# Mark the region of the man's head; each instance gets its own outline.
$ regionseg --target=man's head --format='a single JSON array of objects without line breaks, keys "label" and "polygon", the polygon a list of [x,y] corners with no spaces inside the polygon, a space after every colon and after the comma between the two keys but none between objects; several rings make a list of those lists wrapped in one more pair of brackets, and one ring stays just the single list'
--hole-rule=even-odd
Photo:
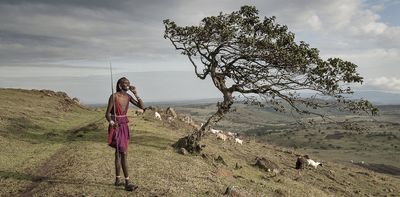
[{"label": "man's head", "polygon": [[117,92],[124,91],[128,91],[130,86],[130,82],[129,81],[126,77],[124,77],[120,78],[117,82],[116,87]]}]

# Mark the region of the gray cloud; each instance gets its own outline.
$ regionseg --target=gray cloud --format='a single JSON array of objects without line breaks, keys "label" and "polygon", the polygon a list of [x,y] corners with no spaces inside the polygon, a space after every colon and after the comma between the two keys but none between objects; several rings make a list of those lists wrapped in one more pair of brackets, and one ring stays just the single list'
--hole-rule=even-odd
[{"label": "gray cloud", "polygon": [[39,1],[34,4],[29,1],[11,1],[0,4],[0,39],[0,54],[1,60],[0,65],[5,65],[9,61],[18,61],[23,62],[28,60],[35,61],[44,59],[51,61],[78,59],[92,59],[109,57],[124,58],[132,60],[173,54],[173,51],[168,44],[162,37],[162,13],[167,9],[161,9],[164,3],[159,4],[127,1],[108,3],[111,1],[92,1],[81,4],[76,1]]},{"label": "gray cloud", "polygon": [[[162,19],[169,18],[175,20],[180,24],[198,24],[203,16],[214,15],[221,11],[230,12],[237,9],[243,4],[248,3],[256,5],[260,11],[261,15],[269,16],[274,15],[278,16],[278,21],[288,25],[291,30],[297,33],[307,35],[299,39],[305,39],[320,48],[325,49],[328,53],[337,49],[361,49],[368,47],[394,48],[400,45],[397,35],[400,30],[386,25],[378,21],[379,17],[359,0],[351,1],[340,0],[330,1],[326,0],[320,1],[305,0],[301,1],[280,1],[276,0],[262,1],[160,1],[107,1],[103,0],[95,1],[60,1],[42,0],[36,1],[18,0],[16,1],[0,1],[0,33],[1,43],[0,52],[3,62],[9,59],[15,60],[30,59],[38,57],[55,61],[59,59],[92,59],[107,56],[123,57],[131,61],[137,58],[147,58],[157,56],[168,56],[175,57],[172,49],[169,43],[162,39],[163,30]],[[381,29],[387,29],[379,35],[375,35]],[[314,34],[319,36],[309,36]]]},{"label": "gray cloud", "polygon": [[[140,1],[118,0],[111,1],[103,0],[84,0],[86,1],[74,0],[63,1],[61,0],[36,0],[32,1],[28,0],[1,0],[0,3],[4,5],[20,6],[29,5],[45,5],[57,7],[82,7],[90,9],[99,9],[116,10],[120,10],[126,8],[128,4],[135,3],[144,3],[144,1],[140,2]],[[152,1],[147,1],[150,2]]]},{"label": "gray cloud", "polygon": [[400,60],[400,27],[392,25],[381,20],[379,13],[385,11],[385,6],[392,5],[394,1],[334,0],[307,0],[291,1],[269,0],[244,1],[236,0],[218,0],[189,1],[177,0],[166,1],[160,0],[137,1],[119,0],[114,1],[104,0],[70,1],[52,0],[0,0],[0,78],[8,75],[12,77],[33,75],[37,77],[54,74],[58,76],[76,76],[106,74],[107,61],[111,59],[117,72],[185,70],[189,72],[193,69],[185,57],[177,53],[168,41],[163,38],[163,19],[169,18],[181,25],[197,25],[204,16],[216,15],[220,12],[230,13],[244,4],[256,5],[260,12],[260,16],[277,16],[277,22],[288,25],[289,29],[297,35],[297,40],[304,40],[320,50],[323,57],[337,56],[352,61],[360,66],[360,72],[370,80],[382,77],[393,77],[400,78],[398,64]]}]

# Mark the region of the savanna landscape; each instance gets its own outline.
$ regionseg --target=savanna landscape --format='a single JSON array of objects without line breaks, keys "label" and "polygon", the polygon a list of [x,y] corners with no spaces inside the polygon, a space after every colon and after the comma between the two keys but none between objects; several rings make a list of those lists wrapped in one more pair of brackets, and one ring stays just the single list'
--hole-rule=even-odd
[{"label": "savanna landscape", "polygon": [[243,5],[243,1],[108,1],[0,1],[0,196],[72,196],[85,197],[114,196],[175,197],[197,196],[258,197],[384,197],[400,197],[400,80],[399,76],[400,44],[399,2],[392,0],[373,1],[367,0],[293,1],[255,0]]},{"label": "savanna landscape", "polygon": [[[400,129],[399,125],[400,107],[396,105],[385,105],[379,106],[380,112],[379,116],[357,115],[350,113],[336,112],[332,109],[329,117],[324,120],[319,117],[302,117],[294,115],[288,113],[284,114],[275,112],[273,109],[241,104],[236,104],[233,108],[233,112],[229,113],[223,121],[216,127],[219,129],[236,132],[256,141],[300,150],[319,157],[325,160],[343,163],[351,163],[369,168],[396,176],[400,176],[399,137]],[[188,105],[182,106],[176,106],[177,110],[184,114],[189,114],[195,119],[200,122],[205,120],[208,115],[216,110],[215,104]]]},{"label": "savanna landscape", "polygon": [[[197,125],[204,120],[203,116],[213,110],[215,104],[172,106],[177,112],[178,117],[172,121],[165,112],[165,106],[161,105],[138,115],[135,109],[130,109],[129,115],[132,132],[129,151],[129,164],[132,181],[140,186],[134,193],[126,192],[123,188],[114,186],[113,149],[106,144],[107,123],[104,118],[104,107],[96,108],[82,106],[62,92],[14,89],[1,89],[1,135],[0,176],[1,196],[204,196],[223,196],[228,188],[233,188],[242,196],[398,196],[399,190],[398,163],[398,129],[396,121],[396,110],[387,106],[382,108],[382,113],[386,115],[376,117],[375,122],[365,117],[354,117],[339,115],[336,119],[347,119],[364,130],[355,130],[328,123],[318,123],[312,127],[303,128],[296,126],[281,114],[240,104],[217,127],[226,131],[237,132],[244,141],[242,145],[230,140],[224,141],[216,139],[215,135],[208,133],[202,142],[206,145],[201,155],[181,154],[170,146],[181,137],[193,131],[193,126],[186,121],[189,115]],[[306,154],[324,164],[318,168],[308,167],[300,171],[295,168],[297,156]],[[154,111],[159,111],[163,120],[154,119]]]}]

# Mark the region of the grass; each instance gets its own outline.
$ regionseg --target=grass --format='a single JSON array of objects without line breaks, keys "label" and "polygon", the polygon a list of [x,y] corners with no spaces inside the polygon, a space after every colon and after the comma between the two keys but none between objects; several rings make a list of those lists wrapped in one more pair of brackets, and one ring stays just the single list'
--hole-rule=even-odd
[{"label": "grass", "polygon": [[[268,109],[260,109],[252,106],[248,106],[240,104],[235,104],[236,111],[228,114],[216,127],[228,131],[234,131],[239,133],[256,139],[260,142],[272,144],[280,146],[294,148],[319,157],[327,161],[332,161],[344,163],[349,163],[351,159],[356,162],[364,161],[369,163],[389,165],[400,169],[400,151],[400,125],[399,121],[400,115],[400,111],[397,106],[382,106],[380,116],[372,117],[339,113],[332,111],[330,118],[339,122],[348,122],[340,125],[332,121],[322,122],[319,118],[314,118],[318,124],[312,126],[302,127],[299,125],[294,124],[294,119],[284,114],[276,113]],[[194,105],[177,107],[177,111],[192,115],[194,119],[201,122],[205,121],[209,114],[217,110],[213,104],[203,104],[198,106]],[[356,126],[362,129],[356,131]]]},{"label": "grass", "polygon": [[[392,177],[370,171],[355,165],[325,162],[323,167],[316,169],[304,169],[300,176],[294,166],[298,154],[304,154],[303,150],[297,150],[256,142],[251,138],[246,138],[243,146],[230,141],[223,142],[208,134],[202,142],[206,145],[203,156],[177,154],[170,145],[193,130],[190,126],[178,120],[171,123],[155,120],[151,111],[136,117],[133,111],[129,111],[131,134],[128,158],[130,177],[139,187],[133,196],[222,196],[228,186],[237,186],[244,196],[319,196],[394,195],[400,191],[400,180]],[[16,128],[5,124],[1,127],[0,146],[2,150],[0,166],[0,196],[127,196],[132,194],[124,191],[122,187],[114,188],[114,150],[106,145],[106,124],[101,111],[78,108],[68,111],[60,111],[56,118],[50,117],[42,113],[41,118],[25,116],[28,121],[20,132],[24,133],[28,132],[41,137],[33,138],[28,135],[21,138],[11,130],[4,131],[5,128]],[[254,166],[256,157],[263,157],[279,166],[279,173],[267,172]],[[218,156],[222,157],[226,165],[217,161]],[[20,91],[16,90],[7,94],[18,95]],[[53,133],[49,138],[42,138],[49,133]],[[320,160],[319,156],[312,154],[313,158]],[[44,119],[49,121],[44,124],[39,124]],[[237,169],[236,164],[242,168]],[[59,98],[51,97],[50,100]]]}]

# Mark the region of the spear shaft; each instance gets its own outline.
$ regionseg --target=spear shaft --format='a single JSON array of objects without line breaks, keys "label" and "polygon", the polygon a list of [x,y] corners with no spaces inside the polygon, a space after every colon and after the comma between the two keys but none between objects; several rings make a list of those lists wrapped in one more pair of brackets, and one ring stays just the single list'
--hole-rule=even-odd
[{"label": "spear shaft", "polygon": [[115,132],[116,132],[115,135],[116,144],[117,158],[119,161],[119,152],[118,141],[119,135],[118,137],[119,131],[118,133],[119,129],[117,121],[116,118],[117,117],[116,114],[116,107],[115,103],[114,92],[113,79],[112,66],[111,61],[109,62],[110,66],[111,82],[112,97],[113,107],[114,123],[115,124],[117,124],[116,127],[117,125]]},{"label": "spear shaft", "polygon": [[115,104],[114,91],[113,80],[112,65],[110,60],[109,64],[110,66],[111,82],[112,98],[113,106],[114,122],[116,122],[116,113]]}]

